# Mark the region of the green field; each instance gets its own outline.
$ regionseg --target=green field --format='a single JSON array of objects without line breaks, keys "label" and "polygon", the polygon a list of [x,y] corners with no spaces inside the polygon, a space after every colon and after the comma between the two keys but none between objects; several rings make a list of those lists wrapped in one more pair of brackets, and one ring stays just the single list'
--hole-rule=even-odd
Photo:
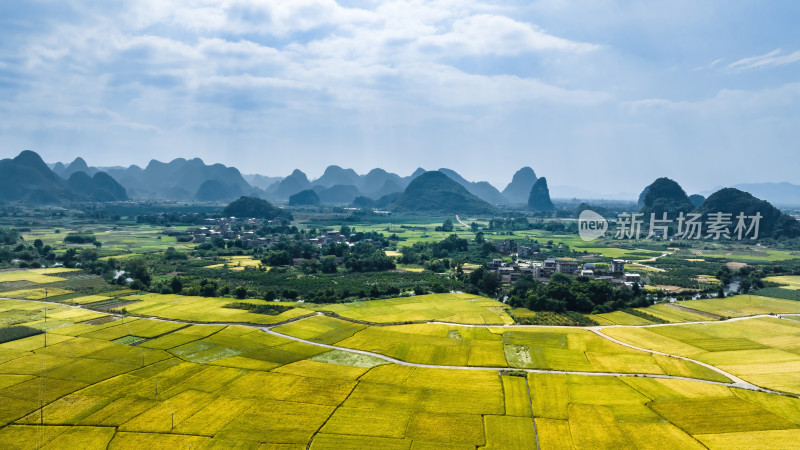
[{"label": "green field", "polygon": [[704,250],[698,253],[704,257],[711,257],[729,260],[738,261],[771,262],[792,260],[800,258],[800,254],[796,251],[769,249],[762,249],[742,248],[733,251],[715,250]]},{"label": "green field", "polygon": [[[164,234],[164,227],[142,224],[130,224],[116,227],[92,224],[87,227],[81,227],[81,233],[93,233],[97,241],[102,243],[102,250],[111,252],[124,254],[157,252],[165,250],[169,247],[190,249],[195,245],[190,242],[186,243],[177,242],[175,238]],[[37,228],[23,234],[24,240],[32,242],[36,239],[41,239],[44,243],[52,246],[63,243],[65,232],[56,233],[54,228]],[[84,245],[69,245],[78,249],[83,248],[93,248],[89,243]],[[185,229],[185,227],[172,227],[172,230]]]}]

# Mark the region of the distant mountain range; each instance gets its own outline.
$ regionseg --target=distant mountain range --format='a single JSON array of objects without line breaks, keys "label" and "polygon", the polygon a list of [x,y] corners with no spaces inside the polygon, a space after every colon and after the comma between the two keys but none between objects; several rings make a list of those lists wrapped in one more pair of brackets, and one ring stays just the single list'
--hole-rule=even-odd
[{"label": "distant mountain range", "polygon": [[[421,168],[416,169],[411,175],[405,177],[376,168],[364,175],[358,175],[353,169],[345,169],[334,165],[328,167],[320,178],[310,181],[305,173],[296,168],[290,176],[273,183],[265,189],[265,197],[274,200],[284,200],[304,190],[311,189],[318,193],[322,203],[342,203],[353,195],[375,200],[385,196],[402,192],[415,179],[427,171]],[[537,178],[532,168],[526,167],[516,173],[512,181],[502,193],[496,188],[486,181],[470,182],[452,169],[442,168],[438,171],[465,188],[471,194],[492,205],[526,204],[532,187]],[[324,190],[338,187],[339,192],[343,190],[342,186],[351,186],[356,188],[357,192],[349,188],[347,195],[327,195]]]},{"label": "distant mountain range", "polygon": [[12,159],[4,159],[0,161],[0,201],[21,202],[34,204],[45,203],[57,203],[75,201],[95,201],[100,202],[128,200],[126,190],[109,175],[100,171],[93,171],[91,176],[87,173],[82,171],[70,172],[68,179],[64,179],[48,167],[37,153],[27,150]]},{"label": "distant mountain range", "polygon": [[168,163],[153,160],[143,169],[135,165],[127,167],[90,167],[81,157],[68,164],[58,163],[52,165],[53,171],[63,178],[68,178],[76,173],[93,174],[103,170],[125,188],[129,196],[134,199],[147,199],[189,201],[229,201],[244,195],[263,196],[263,191],[250,185],[242,176],[237,169],[219,164],[207,165],[199,158],[189,159],[177,158]]},{"label": "distant mountain range", "polygon": [[[59,162],[49,165],[48,171],[57,177],[38,174],[40,167],[28,177],[2,193],[0,197],[25,201],[46,202],[86,199],[120,199],[123,190],[126,197],[137,200],[161,200],[227,202],[243,196],[252,196],[279,202],[288,202],[293,195],[306,190],[313,190],[321,204],[349,205],[354,203],[382,208],[387,207],[405,191],[412,181],[427,172],[421,168],[404,177],[377,167],[362,176],[352,169],[330,165],[319,178],[312,180],[298,168],[286,177],[270,177],[256,174],[242,175],[238,169],[220,164],[207,165],[199,158],[190,159],[178,158],[168,162],[153,160],[144,168],[134,165],[127,167],[92,167],[80,156],[70,163]],[[531,167],[523,167],[515,173],[509,184],[501,191],[486,181],[469,181],[452,169],[442,168],[437,171],[465,189],[468,193],[495,207],[507,206],[529,208],[532,189],[539,179]],[[800,185],[785,183],[768,183],[739,184],[732,187],[779,205],[800,205]],[[555,186],[546,191],[547,197],[593,199],[600,197],[635,199],[633,194],[620,193],[616,196],[600,196],[591,190],[564,186]],[[18,179],[17,173],[29,173],[30,167],[10,170],[18,164],[15,159],[3,160],[10,179]],[[695,207],[716,190],[688,196]],[[549,210],[543,189],[539,189],[536,209]],[[639,204],[643,206],[646,190],[639,196]],[[33,151],[21,160],[30,162],[31,153],[41,160]],[[120,186],[121,190],[109,184],[109,177]]]}]

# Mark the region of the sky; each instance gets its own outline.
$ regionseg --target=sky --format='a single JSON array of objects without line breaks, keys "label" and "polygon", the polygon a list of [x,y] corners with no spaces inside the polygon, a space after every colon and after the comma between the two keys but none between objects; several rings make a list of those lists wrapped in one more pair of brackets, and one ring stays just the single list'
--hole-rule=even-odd
[{"label": "sky", "polygon": [[365,173],[376,166],[406,176],[416,169],[452,168],[469,180],[487,180],[502,190],[519,167],[530,166],[552,186],[573,186],[603,195],[639,191],[659,176],[672,177],[690,193],[743,182],[800,182],[800,34],[797,30],[800,1],[649,0],[393,1],[351,0],[30,0],[0,2],[0,158],[12,157],[27,148],[36,151],[48,162],[68,162],[80,155],[92,166],[146,165],[150,159],[194,158],[237,167],[241,172],[283,177],[298,167],[314,179],[331,163]]}]

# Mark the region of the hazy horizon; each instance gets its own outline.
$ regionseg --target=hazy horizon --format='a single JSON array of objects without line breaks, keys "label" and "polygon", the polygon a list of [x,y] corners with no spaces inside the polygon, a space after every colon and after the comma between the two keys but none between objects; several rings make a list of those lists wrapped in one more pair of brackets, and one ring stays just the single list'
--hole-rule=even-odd
[{"label": "hazy horizon", "polygon": [[796,166],[796,143],[800,141],[800,84],[796,76],[800,59],[800,41],[795,22],[800,6],[797,2],[651,2],[524,1],[486,2],[465,0],[380,2],[367,0],[221,1],[142,0],[120,3],[35,1],[0,4],[0,143],[3,157],[13,157],[24,149],[34,150],[48,162],[69,162],[80,155],[92,166],[145,165],[152,159],[194,158],[236,167],[242,172],[284,177],[297,167],[314,179],[333,163],[361,174],[377,167],[406,176],[418,167],[453,169],[470,181],[488,181],[502,191],[518,168],[529,165],[551,185],[591,189],[602,195],[636,193],[661,175],[677,180],[689,194],[738,183],[800,181]]}]

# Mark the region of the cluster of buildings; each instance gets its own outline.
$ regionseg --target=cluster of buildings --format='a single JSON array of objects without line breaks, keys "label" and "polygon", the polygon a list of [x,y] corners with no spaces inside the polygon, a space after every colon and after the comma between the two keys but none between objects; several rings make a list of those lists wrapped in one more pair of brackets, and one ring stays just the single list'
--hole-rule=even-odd
[{"label": "cluster of buildings", "polygon": [[326,232],[315,238],[310,238],[309,242],[316,245],[320,248],[322,248],[332,244],[341,243],[345,243],[351,246],[355,245],[358,242],[362,242],[371,244],[377,248],[383,247],[380,241],[367,238],[362,239],[358,241],[353,240],[354,235],[346,236],[339,231],[332,230]]},{"label": "cluster of buildings", "polygon": [[544,256],[541,252],[539,246],[534,244],[525,246],[518,246],[514,239],[506,239],[494,243],[495,250],[499,253],[507,255],[514,253],[518,254],[518,258],[527,259],[532,259],[543,258]]},{"label": "cluster of buildings", "polygon": [[342,234],[341,232],[332,230],[333,231],[328,231],[318,237],[309,239],[309,242],[316,245],[321,248],[333,244],[338,243],[342,243],[347,242],[347,237]]},{"label": "cluster of buildings", "polygon": [[214,241],[218,239],[227,240],[242,240],[242,245],[246,248],[251,248],[264,246],[268,247],[280,241],[278,237],[264,238],[258,238],[253,230],[261,227],[264,222],[260,219],[252,218],[247,219],[231,217],[229,218],[220,218],[206,219],[203,226],[190,230],[193,237],[193,243],[205,243],[207,240]]},{"label": "cluster of buildings", "polygon": [[594,263],[586,263],[580,264],[572,258],[546,258],[538,245],[517,245],[513,238],[493,243],[497,252],[506,255],[516,254],[516,262],[509,264],[500,259],[494,259],[487,264],[487,268],[495,272],[500,276],[503,283],[512,283],[518,280],[522,275],[527,274],[538,280],[545,282],[555,273],[561,273],[574,276],[583,276],[618,284],[624,284],[630,287],[638,283],[641,287],[641,275],[634,273],[625,273],[625,260],[615,259],[609,262],[607,269],[596,267]]},{"label": "cluster of buildings", "polygon": [[611,260],[607,269],[596,267],[594,263],[588,263],[580,264],[575,260],[567,258],[547,258],[540,262],[526,262],[519,259],[514,263],[506,263],[501,259],[494,259],[487,264],[487,268],[495,272],[500,276],[503,283],[512,283],[518,280],[522,275],[526,274],[545,283],[555,272],[573,276],[583,276],[617,284],[624,284],[631,287],[635,284],[641,285],[641,278],[639,274],[625,272],[624,268],[626,261],[618,259]]}]

